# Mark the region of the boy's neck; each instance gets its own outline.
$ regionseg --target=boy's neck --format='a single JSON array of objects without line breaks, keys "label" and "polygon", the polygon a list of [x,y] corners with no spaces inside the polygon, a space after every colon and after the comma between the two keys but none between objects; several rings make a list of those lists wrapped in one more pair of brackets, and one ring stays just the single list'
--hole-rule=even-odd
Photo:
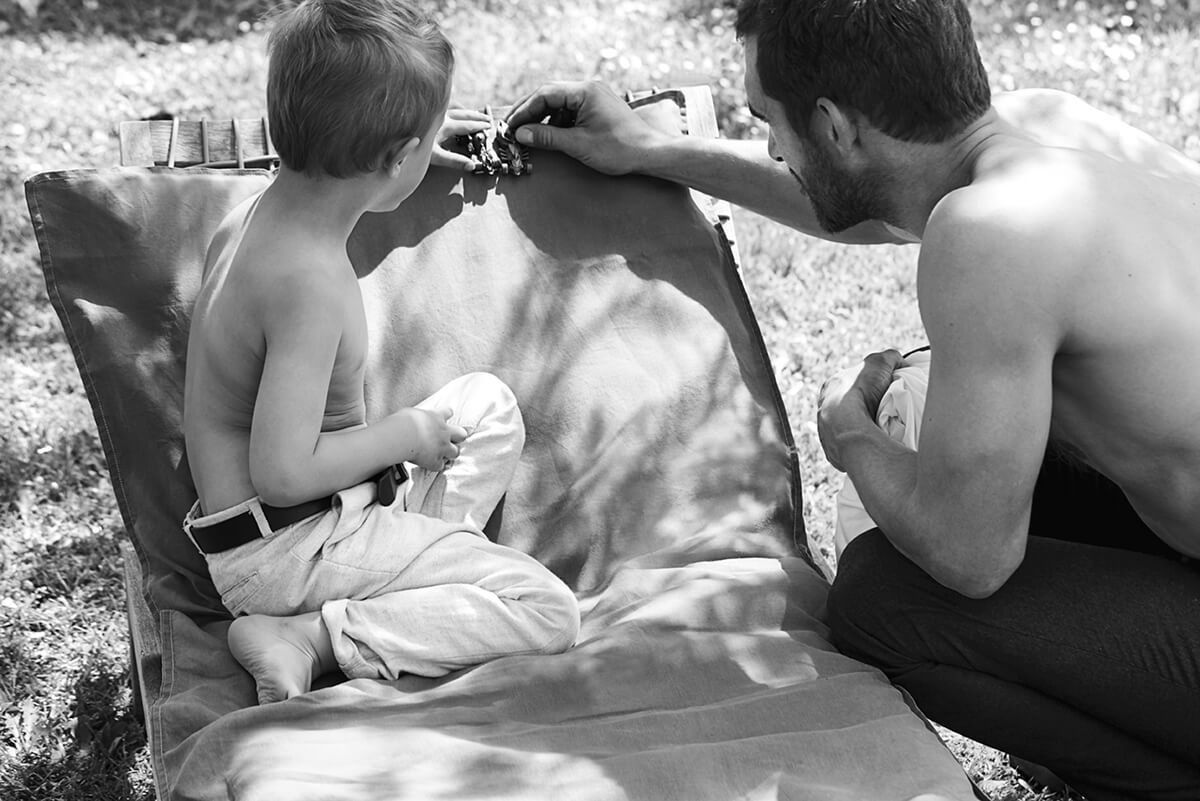
[{"label": "boy's neck", "polygon": [[263,196],[277,211],[286,215],[292,224],[318,234],[348,238],[359,219],[370,207],[373,198],[367,175],[347,178],[335,178],[324,175],[315,177],[281,166]]}]

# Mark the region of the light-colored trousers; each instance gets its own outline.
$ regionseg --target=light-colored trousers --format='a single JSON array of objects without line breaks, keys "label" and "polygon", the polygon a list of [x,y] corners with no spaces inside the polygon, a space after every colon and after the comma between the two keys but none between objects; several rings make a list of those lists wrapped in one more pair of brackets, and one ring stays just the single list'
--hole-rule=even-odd
[{"label": "light-colored trousers", "polygon": [[402,673],[436,676],[505,655],[560,652],[573,645],[579,629],[579,609],[571,589],[531,556],[488,540],[481,530],[509,485],[524,443],[524,426],[515,397],[504,383],[488,373],[472,373],[454,380],[418,405],[419,409],[453,408],[452,422],[469,431],[456,459],[438,473],[410,465],[403,497],[390,506],[377,504],[375,482],[365,482],[334,494],[332,509],[274,532],[266,526],[256,498],[214,514],[195,518],[195,506],[185,522],[198,529],[251,509],[259,523],[263,538],[205,558],[224,605],[234,614],[292,615],[319,610],[329,631],[340,668],[348,676],[393,679]]}]

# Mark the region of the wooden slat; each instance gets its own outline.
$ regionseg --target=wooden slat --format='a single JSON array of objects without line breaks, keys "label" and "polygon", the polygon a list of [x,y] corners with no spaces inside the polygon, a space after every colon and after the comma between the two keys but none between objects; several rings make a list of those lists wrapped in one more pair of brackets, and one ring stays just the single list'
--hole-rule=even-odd
[{"label": "wooden slat", "polygon": [[[666,91],[664,94],[672,94],[681,108],[685,132],[693,136],[716,138],[720,135],[712,93],[710,87],[703,85],[692,85]],[[740,266],[736,245],[735,231],[732,218],[732,207],[728,202],[708,196],[693,189],[693,195],[701,209],[707,206],[729,243],[736,263]]]},{"label": "wooden slat", "polygon": [[149,166],[154,164],[154,156],[150,133],[150,123],[146,121],[123,121],[119,125],[120,164],[124,166]]},{"label": "wooden slat", "polygon": [[160,690],[161,676],[161,644],[156,620],[145,600],[142,569],[139,557],[132,543],[124,538],[119,541],[119,548],[123,562],[123,567],[127,620],[129,624],[132,662],[130,666],[130,675],[134,711],[143,723]]},{"label": "wooden slat", "polygon": [[719,134],[714,102],[710,88],[706,86],[688,86],[679,90],[685,100],[685,106],[684,111],[687,122],[687,132],[696,136],[712,138],[717,138]]},{"label": "wooden slat", "polygon": [[[242,160],[249,166],[267,166],[269,157],[274,155],[264,120],[259,117],[235,120],[209,120],[203,124],[196,120],[161,120],[121,122],[119,133],[122,166],[168,165],[168,154],[173,156],[173,166],[184,167],[207,163],[217,166],[238,166],[239,155],[235,145],[234,127],[237,126],[237,139],[241,145]],[[178,130],[172,154],[172,131],[177,122]],[[204,144],[205,137],[208,145],[206,159]]]}]

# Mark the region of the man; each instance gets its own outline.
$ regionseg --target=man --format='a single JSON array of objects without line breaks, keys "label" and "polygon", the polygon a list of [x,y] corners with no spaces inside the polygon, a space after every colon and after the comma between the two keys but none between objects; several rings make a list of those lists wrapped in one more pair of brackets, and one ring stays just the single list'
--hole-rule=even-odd
[{"label": "man", "polygon": [[[963,0],[743,0],[736,28],[745,45],[748,106],[772,128],[768,144],[667,136],[648,129],[614,94],[595,84],[547,85],[516,106],[509,119],[519,141],[563,151],[606,173],[640,172],[683,183],[821,237],[861,243],[921,240],[917,298],[934,355],[918,454],[891,441],[872,421],[880,398],[903,360],[894,350],[870,355],[853,383],[824,387],[818,422],[827,457],[852,479],[878,529],[855,539],[844,551],[830,598],[830,623],[839,648],[882,667],[934,719],[975,739],[1050,768],[1090,799],[1200,799],[1200,566],[1200,473],[1200,168],[1176,151],[1067,95],[1042,90],[991,97]],[[573,128],[541,124],[548,114],[573,114]]]}]

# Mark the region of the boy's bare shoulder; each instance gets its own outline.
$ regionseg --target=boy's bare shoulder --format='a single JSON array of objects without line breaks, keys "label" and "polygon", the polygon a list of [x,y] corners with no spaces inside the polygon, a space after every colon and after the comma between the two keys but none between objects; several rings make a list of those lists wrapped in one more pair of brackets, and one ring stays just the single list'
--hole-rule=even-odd
[{"label": "boy's bare shoulder", "polygon": [[281,214],[255,214],[252,209],[238,208],[226,218],[213,241],[213,248],[226,256],[231,279],[235,285],[245,289],[260,287],[269,290],[271,296],[288,295],[298,291],[304,293],[323,290],[334,292],[343,282],[338,280],[347,270],[348,260],[343,241],[324,238],[304,225],[298,224]]},{"label": "boy's bare shoulder", "polygon": [[[351,303],[362,301],[341,278],[342,274],[354,275],[344,249],[320,241],[309,232],[283,222],[254,215],[250,209],[238,209],[223,222],[211,246],[209,263],[193,317],[193,332],[199,342],[223,355],[220,360],[227,365],[237,361],[236,354],[256,360],[263,358],[269,341],[308,342],[315,337],[323,341],[340,339],[352,314]],[[345,264],[336,263],[339,256]]]},{"label": "boy's bare shoulder", "polygon": [[218,268],[229,261],[246,226],[248,217],[262,193],[256,193],[238,204],[225,215],[210,240],[206,255],[203,275],[206,280]]},{"label": "boy's bare shoulder", "polygon": [[245,298],[246,308],[255,317],[257,326],[266,333],[273,331],[290,337],[298,329],[318,329],[328,332],[341,328],[344,290],[340,282],[311,251],[290,246],[283,248],[271,248],[268,254],[253,259],[253,272]]}]

